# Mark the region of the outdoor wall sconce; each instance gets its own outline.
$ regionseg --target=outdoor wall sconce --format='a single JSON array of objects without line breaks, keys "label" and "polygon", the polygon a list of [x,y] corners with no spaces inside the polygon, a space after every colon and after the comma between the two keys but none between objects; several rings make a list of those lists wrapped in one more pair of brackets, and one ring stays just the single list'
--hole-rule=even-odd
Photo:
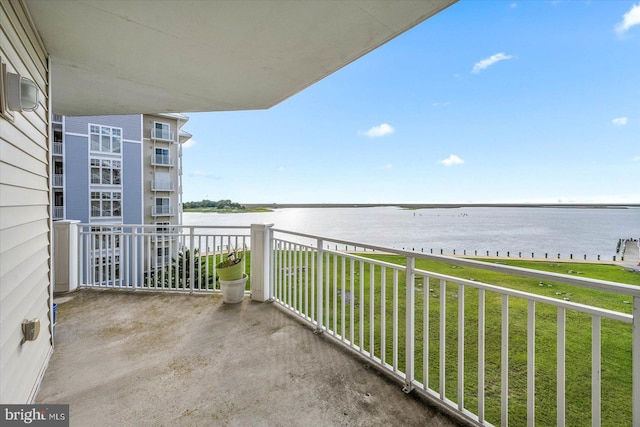
[{"label": "outdoor wall sconce", "polygon": [[38,107],[38,89],[34,81],[18,74],[7,72],[6,75],[6,93],[7,109],[14,111],[35,111]]},{"label": "outdoor wall sconce", "polygon": [[2,57],[0,57],[0,114],[9,120],[13,120],[12,112],[34,111],[38,108],[39,92],[36,83],[32,80],[19,74],[8,72]]}]

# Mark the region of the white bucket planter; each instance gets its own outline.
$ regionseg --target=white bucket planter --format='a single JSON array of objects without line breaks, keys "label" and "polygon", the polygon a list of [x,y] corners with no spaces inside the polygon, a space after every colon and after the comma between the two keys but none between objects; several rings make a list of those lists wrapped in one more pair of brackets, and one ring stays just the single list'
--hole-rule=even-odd
[{"label": "white bucket planter", "polygon": [[242,302],[243,298],[244,298],[245,286],[248,279],[248,275],[244,274],[242,279],[229,281],[220,280],[220,286],[223,296],[223,302],[225,303],[234,304]]}]

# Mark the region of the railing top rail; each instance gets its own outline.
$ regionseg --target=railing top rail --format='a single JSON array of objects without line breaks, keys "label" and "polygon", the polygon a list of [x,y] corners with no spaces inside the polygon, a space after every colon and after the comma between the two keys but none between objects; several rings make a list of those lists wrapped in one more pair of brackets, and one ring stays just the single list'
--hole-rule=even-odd
[{"label": "railing top rail", "polygon": [[250,226],[238,226],[222,225],[218,226],[212,225],[193,225],[171,224],[132,224],[110,223],[79,223],[78,227],[103,227],[126,228],[147,228],[151,229],[166,228],[170,228],[177,229],[175,228],[192,229],[225,229],[246,230],[250,230]]},{"label": "railing top rail", "polygon": [[551,297],[544,296],[522,291],[507,288],[467,279],[416,269],[413,271],[418,275],[430,278],[445,280],[448,282],[459,284],[496,293],[515,297],[551,305],[589,314],[629,323],[633,323],[633,315],[623,313],[593,306],[562,300],[555,299]]},{"label": "railing top rail", "polygon": [[390,254],[429,260],[471,268],[479,269],[541,280],[552,281],[625,295],[640,297],[640,287],[622,283],[586,278],[579,278],[562,274],[529,269],[520,267],[510,266],[444,255],[427,254],[397,249],[332,238],[274,228],[273,231],[286,234],[318,240],[370,249],[381,252]]}]

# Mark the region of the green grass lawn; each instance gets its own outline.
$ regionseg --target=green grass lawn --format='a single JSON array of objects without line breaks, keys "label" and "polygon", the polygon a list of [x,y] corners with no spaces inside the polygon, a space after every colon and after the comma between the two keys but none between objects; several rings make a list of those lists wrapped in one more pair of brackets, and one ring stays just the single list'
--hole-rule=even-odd
[{"label": "green grass lawn", "polygon": [[[377,266],[372,270],[366,262],[343,260],[332,256],[325,264],[325,289],[324,324],[345,337],[349,341],[391,364],[397,355],[397,369],[405,371],[405,319],[406,303],[403,272]],[[415,300],[415,378],[422,382],[426,371],[430,388],[440,393],[439,377],[441,368],[445,369],[445,396],[458,402],[458,302],[461,296],[458,284],[447,283],[443,292],[439,280],[432,278],[427,282],[417,274]],[[631,326],[617,321],[602,320],[602,407],[603,425],[631,425]],[[503,287],[599,307],[624,313],[631,313],[631,297],[551,282],[541,284],[538,280],[423,260],[416,260],[417,269],[468,279]],[[591,417],[591,316],[573,311],[567,311],[566,344],[566,425],[589,425]],[[535,345],[536,367],[536,426],[556,425],[556,367],[557,307],[536,303],[536,332]],[[527,300],[509,297],[509,425],[526,425],[527,353]],[[502,296],[496,293],[485,292],[485,419],[496,425],[500,425],[501,313]],[[464,295],[464,404],[471,411],[477,414],[478,390],[478,289],[465,285]],[[515,266],[636,285],[640,285],[640,274],[632,273],[621,267],[609,265],[509,260],[497,262]],[[275,270],[284,284],[282,297],[291,305],[302,311],[317,297],[312,290],[306,292],[307,277],[313,274],[312,265],[316,256],[290,251],[286,255],[297,259],[297,269]],[[440,310],[443,299],[446,312],[445,344],[446,351],[445,364],[441,367],[439,358],[440,336]],[[403,266],[405,257],[391,255],[367,255],[367,257]],[[423,329],[423,310],[425,294],[429,295],[428,312],[429,329]],[[424,335],[428,335],[429,349],[423,361]],[[397,318],[398,341],[393,343],[394,318]],[[386,336],[384,346],[381,341],[383,326]],[[383,310],[385,315],[384,327],[382,323]],[[385,283],[383,299],[382,279]],[[394,287],[398,295],[394,300]]]}]

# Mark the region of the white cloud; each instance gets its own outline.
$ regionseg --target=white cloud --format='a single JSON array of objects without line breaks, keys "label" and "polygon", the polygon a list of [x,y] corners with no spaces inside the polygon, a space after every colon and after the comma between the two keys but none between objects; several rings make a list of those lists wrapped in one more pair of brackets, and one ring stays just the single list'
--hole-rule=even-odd
[{"label": "white cloud", "polygon": [[207,172],[198,170],[196,170],[188,174],[193,177],[199,177],[216,180],[220,180],[222,178],[221,177],[211,172]]},{"label": "white cloud", "polygon": [[517,6],[517,4],[515,3],[511,3],[509,7],[512,9],[516,8]]},{"label": "white cloud", "polygon": [[612,119],[612,123],[617,126],[623,126],[627,124],[628,122],[628,118],[626,117],[618,117],[620,118],[616,118]]},{"label": "white cloud", "polygon": [[640,156],[636,156],[631,160],[636,161],[640,161]]},{"label": "white cloud", "polygon": [[476,74],[494,64],[501,61],[511,59],[515,56],[505,54],[501,52],[493,55],[478,62],[473,66],[472,73]]},{"label": "white cloud", "polygon": [[616,25],[615,30],[620,36],[627,31],[632,27],[640,24],[640,3],[632,6],[629,11],[623,15],[623,20]]},{"label": "white cloud", "polygon": [[378,126],[374,126],[368,130],[364,132],[360,132],[358,133],[371,138],[384,136],[394,133],[394,128],[390,125],[386,123],[383,123]]},{"label": "white cloud", "polygon": [[192,147],[198,143],[192,138],[190,138],[190,139],[183,143],[182,146],[184,149],[188,149],[188,148]]},{"label": "white cloud", "polygon": [[387,164],[385,164],[382,168],[386,170],[391,170],[393,168],[393,164],[389,163]]},{"label": "white cloud", "polygon": [[449,167],[450,166],[459,165],[464,163],[464,160],[454,154],[451,154],[448,158],[444,159],[438,161],[439,164]]}]

